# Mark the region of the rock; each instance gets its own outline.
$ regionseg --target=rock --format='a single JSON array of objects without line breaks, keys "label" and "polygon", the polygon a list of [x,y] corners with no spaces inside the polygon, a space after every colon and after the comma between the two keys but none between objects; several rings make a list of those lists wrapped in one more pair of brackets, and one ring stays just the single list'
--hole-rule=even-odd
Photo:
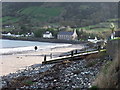
[{"label": "rock", "polygon": [[35,83],[28,86],[21,86],[21,88],[26,89],[39,89],[37,88],[44,89],[60,89],[65,90],[63,89],[69,90],[73,88],[89,88],[91,86],[91,82],[95,79],[95,76],[99,73],[99,69],[100,69],[102,63],[104,63],[104,62],[98,59],[94,59],[98,61],[99,61],[96,66],[86,68],[86,65],[87,61],[85,60],[65,62],[64,63],[52,64],[46,65],[36,64],[29,67],[26,67],[26,69],[17,71],[17,72],[13,74],[13,73],[3,77],[3,82],[4,86],[8,86],[6,84],[7,79],[9,82],[13,79],[18,78],[22,76],[24,76],[31,77],[27,80],[31,79],[30,80]]}]

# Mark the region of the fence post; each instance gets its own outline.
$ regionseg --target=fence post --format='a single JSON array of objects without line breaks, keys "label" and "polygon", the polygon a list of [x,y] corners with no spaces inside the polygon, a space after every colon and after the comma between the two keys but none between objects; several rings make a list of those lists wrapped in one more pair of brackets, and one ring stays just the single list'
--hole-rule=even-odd
[{"label": "fence post", "polygon": [[71,57],[72,57],[74,53],[73,52],[72,50],[71,52]]},{"label": "fence post", "polygon": [[46,55],[44,55],[44,62],[46,62]]},{"label": "fence post", "polygon": [[75,54],[77,54],[77,48],[75,51]]},{"label": "fence post", "polygon": [[51,52],[50,57],[52,60],[52,54]]}]

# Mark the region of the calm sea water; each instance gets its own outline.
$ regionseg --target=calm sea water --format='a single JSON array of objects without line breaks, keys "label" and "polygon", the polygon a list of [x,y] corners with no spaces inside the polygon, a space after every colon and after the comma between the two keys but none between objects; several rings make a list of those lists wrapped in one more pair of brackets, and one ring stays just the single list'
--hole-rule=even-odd
[{"label": "calm sea water", "polygon": [[37,46],[38,47],[38,51],[41,50],[49,49],[52,48],[59,47],[68,46],[72,44],[67,44],[53,43],[38,42],[36,41],[28,41],[14,40],[10,40],[0,39],[0,54],[14,53],[18,52],[29,51],[33,51],[34,50],[34,46]]}]

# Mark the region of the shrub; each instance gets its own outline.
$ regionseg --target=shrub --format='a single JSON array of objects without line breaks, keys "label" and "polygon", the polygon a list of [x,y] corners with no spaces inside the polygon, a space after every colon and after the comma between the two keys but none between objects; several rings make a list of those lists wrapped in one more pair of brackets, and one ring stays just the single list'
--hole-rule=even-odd
[{"label": "shrub", "polygon": [[41,30],[35,30],[34,33],[35,37],[42,37],[43,34],[45,30],[43,29],[39,29]]},{"label": "shrub", "polygon": [[90,87],[90,90],[98,90],[98,87],[97,86],[94,86]]},{"label": "shrub", "polygon": [[32,80],[28,80],[23,83],[26,85],[30,85],[34,83],[35,82],[30,81]]}]

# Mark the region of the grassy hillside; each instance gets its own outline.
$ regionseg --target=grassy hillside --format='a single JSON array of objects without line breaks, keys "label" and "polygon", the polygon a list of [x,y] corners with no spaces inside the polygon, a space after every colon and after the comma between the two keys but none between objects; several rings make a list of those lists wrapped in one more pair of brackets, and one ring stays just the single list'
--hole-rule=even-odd
[{"label": "grassy hillside", "polygon": [[60,15],[61,11],[62,13],[62,8],[61,7],[55,8],[47,8],[41,7],[37,7],[33,6],[35,7],[29,7],[24,9],[20,9],[20,10],[16,12],[19,13],[21,15],[25,15],[29,16],[29,14],[31,18],[32,16],[32,19],[36,19],[37,20],[38,19],[41,23],[41,21],[45,21],[49,19],[50,18]]},{"label": "grassy hillside", "polygon": [[16,13],[20,16],[22,17],[15,16],[17,17],[7,16],[5,16],[1,18],[0,19],[2,19],[3,24],[8,24],[12,23],[21,22],[21,20],[24,20],[22,19],[27,17],[27,20],[28,18],[31,22],[28,23],[32,23],[32,21],[36,21],[34,20],[41,22],[45,21],[48,22],[46,21],[53,17],[59,16],[63,9],[62,7],[55,8],[51,8],[37,7],[33,6],[35,7],[30,7],[18,10]]},{"label": "grassy hillside", "polygon": [[14,23],[19,22],[19,20],[20,18],[13,17],[9,16],[5,16],[5,17],[0,18],[0,21],[1,19],[3,24]]},{"label": "grassy hillside", "polygon": [[47,8],[41,7],[37,7],[33,6],[35,7],[30,7],[23,9],[19,10],[18,13],[25,15],[38,16],[36,15],[42,14],[51,16],[55,16],[59,15],[62,10],[62,8],[58,7],[60,8]]},{"label": "grassy hillside", "polygon": [[[72,27],[81,28],[85,29],[87,33],[91,33],[95,32],[95,33],[100,31],[100,33],[105,31],[109,31],[109,23],[114,22],[116,23],[117,21],[117,3],[94,3],[96,2],[90,3],[85,3],[79,2],[75,3],[55,2],[57,3],[47,2],[39,2],[35,3],[25,2],[5,2],[3,3],[2,4],[2,18],[0,18],[1,22],[2,20],[3,27],[3,31],[9,31],[13,32],[17,31],[21,32],[24,26],[24,32],[26,29],[26,33],[28,31],[32,31],[39,30],[41,26],[42,27],[46,25],[59,26],[68,26],[68,25]],[[4,26],[12,26],[8,28],[7,28]],[[15,27],[12,27],[13,26]]]},{"label": "grassy hillside", "polygon": [[117,15],[117,3],[80,3],[82,2],[76,3],[56,3],[45,3],[41,2],[33,3],[28,2],[24,3],[20,2],[18,3],[16,2],[6,3],[5,2],[1,5],[3,5],[3,17],[10,16],[15,17],[19,18],[17,17],[23,18],[27,17],[27,19],[31,19],[34,18],[39,19],[43,21],[46,21],[46,23],[49,23],[49,20],[52,16],[53,17],[51,21],[50,19],[50,22],[56,23],[57,22],[61,24],[64,22],[70,23],[70,21],[74,23],[72,24],[78,24],[82,26],[82,25],[93,24],[103,21],[104,21],[110,18],[115,18]]}]

